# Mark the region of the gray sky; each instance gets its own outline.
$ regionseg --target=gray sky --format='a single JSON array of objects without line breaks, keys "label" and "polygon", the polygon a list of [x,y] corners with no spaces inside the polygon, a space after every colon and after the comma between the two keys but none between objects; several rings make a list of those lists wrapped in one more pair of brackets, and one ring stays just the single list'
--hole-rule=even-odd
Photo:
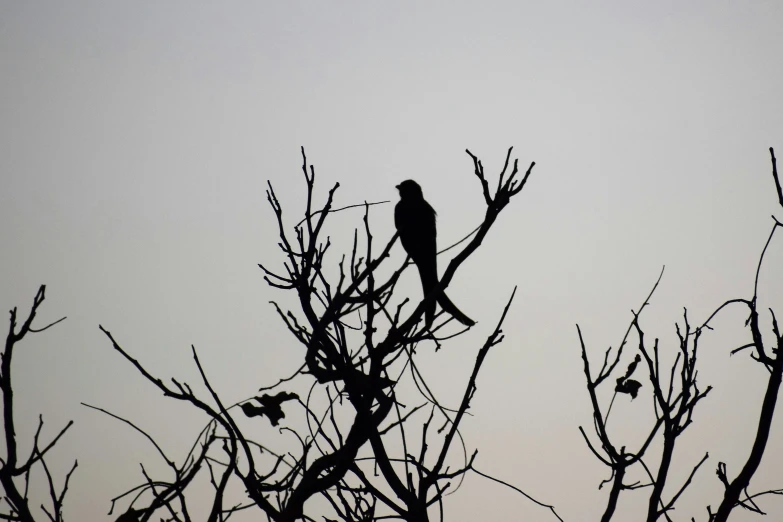
[{"label": "gray sky", "polygon": [[[228,402],[241,400],[297,367],[302,354],[267,302],[287,297],[267,287],[256,264],[281,262],[264,192],[267,179],[273,183],[291,220],[302,210],[299,146],[304,145],[319,177],[321,194],[339,180],[338,205],[396,199],[396,183],[414,177],[438,212],[440,246],[456,241],[478,224],[484,209],[466,148],[479,155],[494,177],[510,144],[523,165],[537,161],[532,179],[451,285],[450,296],[480,324],[443,352],[422,354],[423,366],[444,399],[456,405],[478,346],[491,330],[513,285],[520,286],[503,343],[490,353],[464,433],[470,446],[479,448],[478,467],[555,506],[567,521],[596,519],[608,494],[596,486],[609,475],[582,443],[577,427],[591,424],[575,326],[579,322],[596,362],[609,344],[615,346],[664,263],[667,271],[643,323],[671,355],[676,347],[673,323],[687,306],[692,323],[700,323],[725,299],[751,296],[755,268],[777,208],[767,147],[783,148],[783,110],[780,32],[783,4],[775,1],[731,2],[355,2],[113,3],[95,2],[3,2],[0,6],[0,268],[0,303],[27,309],[39,283],[49,285],[41,321],[67,315],[67,322],[22,344],[15,360],[19,436],[30,435],[41,411],[49,434],[69,419],[77,421],[52,462],[61,470],[79,458],[65,510],[70,520],[104,520],[111,497],[140,482],[139,460],[154,468],[154,452],[129,428],[79,405],[81,401],[108,408],[148,428],[175,457],[206,420],[188,407],[165,400],[113,351],[97,329],[100,322],[157,375],[197,382],[188,346],[195,344],[214,384]],[[677,521],[706,516],[705,504],[719,504],[720,485],[713,471],[720,459],[734,476],[747,454],[766,372],[743,354],[729,358],[729,350],[746,342],[743,310],[731,310],[703,337],[700,384],[714,386],[682,440],[672,482],[679,485],[706,449],[711,455],[676,511]],[[515,493],[473,476],[447,503],[448,520],[553,520]],[[633,447],[650,421],[650,391],[645,386],[638,401],[616,400],[612,428]],[[752,484],[754,490],[782,487],[783,422],[778,414],[764,463]],[[763,306],[781,306],[783,238],[771,245],[761,281]],[[335,216],[331,232],[337,245],[346,246],[362,216],[357,210]],[[392,204],[374,207],[370,215],[378,238],[393,234]],[[622,498],[618,520],[636,516],[648,491]],[[408,272],[402,289],[419,297],[417,274]],[[772,513],[783,513],[779,499],[764,502]]]}]

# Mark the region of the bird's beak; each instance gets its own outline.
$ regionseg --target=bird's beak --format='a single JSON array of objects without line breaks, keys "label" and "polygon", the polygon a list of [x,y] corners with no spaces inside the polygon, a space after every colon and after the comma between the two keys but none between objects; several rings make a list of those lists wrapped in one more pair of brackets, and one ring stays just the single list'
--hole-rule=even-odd
[{"label": "bird's beak", "polygon": [[400,184],[399,184],[394,187],[398,190],[400,189]]}]

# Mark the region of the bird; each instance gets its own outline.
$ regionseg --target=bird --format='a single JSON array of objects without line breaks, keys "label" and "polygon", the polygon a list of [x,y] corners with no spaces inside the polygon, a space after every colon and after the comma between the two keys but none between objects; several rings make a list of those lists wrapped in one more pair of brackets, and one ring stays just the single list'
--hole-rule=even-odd
[{"label": "bird", "polygon": [[251,417],[266,415],[273,426],[277,426],[280,420],[286,417],[282,409],[282,403],[291,400],[295,400],[299,399],[298,394],[282,391],[273,396],[265,394],[260,397],[253,398],[262,405],[260,407],[249,403],[244,403],[240,405],[241,409],[246,416]]},{"label": "bird", "polygon": [[[438,285],[437,262],[437,246],[436,213],[432,206],[424,199],[420,185],[413,180],[406,180],[396,186],[401,197],[395,208],[395,225],[404,249],[416,265],[420,275],[424,297],[426,298]],[[434,319],[437,301],[443,309],[465,326],[471,326],[476,323],[457,308],[442,291],[428,304],[425,311],[425,324],[430,327]]]}]

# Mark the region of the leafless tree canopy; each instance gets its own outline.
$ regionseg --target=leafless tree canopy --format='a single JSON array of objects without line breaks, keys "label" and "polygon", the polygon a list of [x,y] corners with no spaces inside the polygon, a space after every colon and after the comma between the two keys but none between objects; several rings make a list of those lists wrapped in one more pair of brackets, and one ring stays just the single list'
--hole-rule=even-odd
[{"label": "leafless tree canopy", "polygon": [[[612,520],[619,496],[624,491],[646,488],[649,494],[645,521],[652,522],[662,517],[671,522],[669,513],[709,456],[708,452],[693,465],[692,471],[684,482],[667,488],[667,479],[674,456],[677,439],[692,422],[695,408],[711,391],[711,386],[700,388],[697,382],[697,358],[699,345],[713,318],[726,307],[737,304],[745,306],[749,313],[745,326],[750,329],[750,342],[734,350],[732,354],[752,348],[752,358],[766,369],[768,379],[755,438],[746,463],[734,479],[729,479],[724,462],[718,462],[716,474],[726,489],[716,511],[707,505],[707,522],[725,522],[735,507],[763,514],[755,500],[762,496],[783,494],[781,489],[749,493],[748,486],[762,459],[770,431],[783,369],[783,359],[780,354],[783,342],[774,311],[770,309],[774,342],[771,347],[762,337],[757,306],[758,282],[766,251],[776,230],[783,224],[773,216],[772,230],[759,258],[752,298],[731,299],[722,304],[701,326],[695,327],[689,323],[687,309],[683,315],[683,323],[675,325],[679,342],[676,358],[671,367],[661,369],[658,338],[651,342],[647,340],[640,322],[640,316],[661,280],[663,270],[652,290],[636,312],[617,350],[605,350],[600,370],[596,373],[591,369],[586,344],[578,325],[577,330],[581,346],[587,387],[593,409],[594,439],[590,438],[581,426],[580,431],[590,450],[610,471],[610,490],[602,522]],[[620,393],[635,398],[642,382],[632,378],[637,373],[647,372],[647,382],[653,393],[654,420],[642,445],[631,450],[612,439],[607,428],[611,405],[604,411],[597,398],[596,389],[612,377],[616,380],[612,404]],[[643,460],[656,436],[662,437],[663,442],[657,471],[649,469]],[[632,331],[638,337],[638,350],[622,376],[620,362]],[[625,474],[632,466],[641,466],[649,481],[628,483]],[[777,171],[774,149],[770,148],[773,177],[779,201],[783,208],[783,195]],[[645,370],[636,366],[641,363]]]},{"label": "leafless tree canopy", "polygon": [[[142,521],[163,508],[173,520],[189,520],[186,496],[187,485],[200,470],[207,469],[214,487],[213,505],[207,521],[223,520],[238,510],[257,509],[270,519],[280,522],[314,518],[304,507],[314,496],[326,501],[336,520],[356,521],[390,517],[413,521],[429,520],[432,506],[441,506],[445,494],[455,489],[472,466],[477,452],[468,455],[458,430],[475,392],[479,371],[490,348],[503,340],[501,327],[512,301],[498,308],[499,320],[477,352],[475,365],[457,410],[448,410],[434,397],[415,365],[416,350],[423,343],[441,344],[462,334],[465,330],[443,334],[450,319],[443,317],[429,329],[422,321],[424,308],[454,280],[462,263],[481,245],[501,212],[525,186],[534,164],[522,174],[509,149],[503,169],[492,191],[481,161],[469,152],[486,208],[484,221],[448,265],[436,289],[415,305],[395,294],[400,275],[411,263],[387,269],[390,251],[397,241],[397,235],[382,242],[379,249],[371,229],[369,205],[365,205],[362,227],[354,233],[352,252],[331,257],[331,239],[325,232],[339,184],[330,189],[324,203],[315,202],[316,175],[302,150],[306,203],[303,219],[291,229],[285,223],[283,207],[270,183],[266,195],[275,217],[284,262],[280,268],[259,264],[270,287],[297,295],[297,307],[290,311],[273,302],[279,316],[302,348],[303,364],[299,371],[246,402],[226,406],[212,387],[193,347],[193,356],[210,396],[199,398],[188,384],[172,380],[170,385],[152,374],[103,328],[115,349],[167,396],[190,403],[212,419],[181,467],[164,455],[175,478],[167,481],[145,477],[145,495],[133,504],[134,515]],[[281,436],[295,439],[299,451],[280,452],[273,441],[255,440],[243,419],[261,417],[275,426],[301,412],[306,428],[282,427]],[[249,500],[237,506],[225,506],[226,493],[233,481],[239,481]],[[416,397],[400,398],[402,376],[407,376],[418,385],[418,404],[410,405]],[[300,380],[308,380],[312,385],[306,398],[289,391]],[[220,448],[211,448],[219,440]]]},{"label": "leafless tree canopy", "polygon": [[[169,469],[167,476],[153,476],[142,467],[140,483],[111,500],[110,516],[119,522],[158,520],[189,522],[193,520],[225,521],[241,511],[256,511],[257,517],[278,522],[316,520],[353,522],[392,519],[418,522],[444,518],[445,495],[459,488],[466,473],[475,473],[515,490],[542,508],[542,519],[562,520],[555,509],[511,485],[476,469],[477,451],[461,436],[460,427],[476,391],[481,367],[490,349],[503,340],[502,326],[510,311],[515,291],[510,288],[508,302],[497,304],[495,324],[486,328],[486,340],[476,348],[475,361],[461,397],[443,403],[433,394],[417,365],[417,352],[428,346],[438,348],[468,331],[443,312],[429,325],[424,313],[453,281],[458,281],[464,261],[480,247],[501,213],[526,186],[534,165],[521,172],[509,149],[497,181],[487,179],[482,162],[468,151],[485,207],[483,222],[463,240],[447,249],[456,251],[435,288],[419,301],[400,297],[397,284],[410,262],[392,267],[389,254],[399,237],[377,238],[372,234],[369,203],[363,203],[364,217],[354,234],[351,251],[334,253],[326,223],[334,213],[354,206],[333,209],[337,183],[320,203],[316,201],[316,174],[302,150],[306,208],[293,227],[287,225],[282,205],[270,183],[267,191],[283,261],[281,265],[260,264],[264,279],[274,290],[297,296],[291,310],[273,301],[277,314],[299,346],[303,361],[299,370],[241,403],[226,404],[209,380],[194,345],[191,354],[201,377],[201,392],[174,378],[161,378],[134,357],[108,329],[100,327],[113,348],[162,394],[205,413],[205,429],[188,440],[190,450],[176,458],[168,455],[142,427],[105,409],[84,404],[124,423],[151,442]],[[749,350],[768,382],[752,447],[742,470],[732,472],[720,461],[715,472],[726,489],[715,510],[708,506],[705,521],[725,522],[735,507],[763,513],[756,500],[783,490],[749,492],[749,485],[764,455],[783,372],[782,337],[771,309],[773,344],[762,337],[757,306],[758,280],[767,247],[782,222],[775,220],[759,261],[752,297],[728,300],[699,326],[692,325],[686,310],[676,330],[679,341],[673,365],[662,365],[660,353],[667,348],[645,335],[642,315],[664,272],[634,315],[617,350],[606,350],[597,365],[578,326],[584,373],[593,414],[592,431],[579,428],[590,452],[608,468],[606,507],[601,520],[608,521],[615,515],[619,495],[637,489],[647,493],[644,521],[668,520],[676,503],[710,455],[693,459],[691,474],[680,484],[667,480],[673,461],[682,457],[675,452],[679,436],[691,425],[697,407],[713,389],[697,381],[699,345],[709,341],[710,321],[725,307],[739,305],[748,309],[749,342],[731,353]],[[12,355],[26,335],[39,333],[60,322],[36,329],[32,325],[46,294],[41,285],[27,317],[20,326],[14,307],[0,367],[6,457],[0,463],[0,484],[3,490],[0,520],[37,521],[33,507],[40,506],[51,522],[63,521],[63,504],[76,463],[63,479],[51,476],[45,458],[72,424],[47,437],[40,419],[29,456],[18,456],[12,384]],[[652,389],[653,421],[641,445],[631,448],[614,438],[608,426],[613,401],[636,397],[643,386]],[[49,482],[49,499],[30,499],[30,470],[40,466]],[[193,512],[194,484],[204,478],[211,486],[208,512]],[[657,470],[644,463],[656,439],[662,441]],[[601,404],[596,390],[607,383],[615,387],[610,405]],[[278,427],[275,437],[258,437],[260,423]],[[773,181],[782,207],[783,198],[772,148]],[[629,469],[643,469],[646,481],[628,482]]]}]

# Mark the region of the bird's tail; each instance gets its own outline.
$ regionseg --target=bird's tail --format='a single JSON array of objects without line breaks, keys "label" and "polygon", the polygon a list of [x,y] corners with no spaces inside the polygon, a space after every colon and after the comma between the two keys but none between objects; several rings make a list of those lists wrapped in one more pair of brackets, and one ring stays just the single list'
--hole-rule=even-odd
[{"label": "bird's tail", "polygon": [[[425,307],[425,324],[430,327],[434,320],[436,309],[436,303],[440,305],[442,309],[451,315],[458,321],[466,326],[472,326],[476,323],[461,311],[448,297],[445,292],[441,292]],[[423,292],[425,299],[437,287],[438,283],[437,270],[428,270],[422,271],[420,270]]]},{"label": "bird's tail", "polygon": [[[431,294],[438,285],[437,269],[431,270],[423,270],[419,267],[424,298]],[[425,309],[425,323],[427,327],[431,326],[434,320],[436,309],[436,300],[434,297],[427,305]]]},{"label": "bird's tail", "polygon": [[445,292],[441,292],[437,299],[438,302],[443,309],[445,311],[454,317],[459,322],[466,326],[472,326],[476,323],[461,311],[454,304],[448,297]]}]

